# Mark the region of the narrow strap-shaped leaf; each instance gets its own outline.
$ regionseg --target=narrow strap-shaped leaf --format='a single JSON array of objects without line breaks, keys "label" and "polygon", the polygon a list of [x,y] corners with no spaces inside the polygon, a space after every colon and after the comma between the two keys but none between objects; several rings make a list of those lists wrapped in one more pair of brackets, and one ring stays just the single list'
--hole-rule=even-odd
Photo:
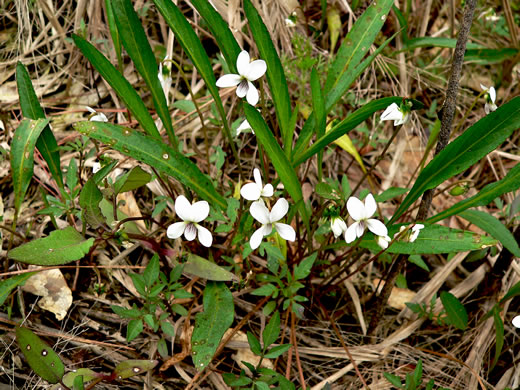
[{"label": "narrow strap-shaped leaf", "polygon": [[375,112],[384,109],[394,102],[399,104],[404,99],[401,97],[387,97],[372,101],[349,115],[328,132],[322,136],[306,150],[302,153],[293,156],[293,165],[297,166],[308,159],[345,134],[356,127],[368,118]]},{"label": "narrow strap-shaped leaf", "polygon": [[468,168],[497,147],[512,134],[512,132],[520,127],[520,97],[516,97],[509,102],[483,118],[477,122],[451,143],[432,160],[420,173],[414,185],[392,218],[390,222],[396,221],[426,190],[434,188],[443,182]]},{"label": "narrow strap-shaped leaf", "polygon": [[153,52],[139,18],[132,5],[131,0],[113,0],[112,4],[117,26],[124,47],[150,90],[155,107],[168,135],[170,141],[175,148],[179,144],[175,135],[165,96],[158,77],[158,66]]},{"label": "narrow strap-shaped leaf", "polygon": [[270,130],[259,112],[251,105],[244,103],[244,108],[246,115],[248,121],[255,132],[256,137],[259,143],[263,146],[284,186],[287,191],[295,203],[299,206],[303,220],[308,222],[308,215],[303,203],[302,189],[296,173]]},{"label": "narrow strap-shaped leaf", "polygon": [[111,0],[105,0],[105,7],[108,25],[113,44],[115,49],[119,68],[121,71],[123,68],[122,53],[122,49],[121,42],[114,15]]},{"label": "narrow strap-shaped leaf", "polygon": [[[411,51],[417,48],[430,47],[435,47],[450,48],[454,49],[456,45],[457,39],[453,38],[441,37],[430,37],[420,37],[408,39],[406,43],[403,46],[403,50]],[[467,43],[467,50],[474,49],[484,49],[485,47],[479,44],[471,43]]]},{"label": "narrow strap-shaped leaf", "polygon": [[191,0],[192,5],[194,6],[206,22],[208,27],[218,44],[230,69],[233,73],[237,73],[236,64],[236,60],[241,50],[235,38],[229,28],[227,24],[220,15],[207,0]]},{"label": "narrow strap-shaped leaf", "polygon": [[33,175],[34,157],[34,149],[38,139],[43,130],[48,124],[50,120],[44,119],[31,120],[29,119],[24,119],[15,131],[11,145],[11,154],[10,158],[15,200],[15,204],[16,216],[19,211],[29,185]]},{"label": "narrow strap-shaped leaf", "polygon": [[108,59],[91,44],[77,35],[73,34],[73,40],[82,53],[116,92],[139,123],[146,132],[154,138],[161,139],[160,134],[148,110],[142,100],[132,86],[110,62]]},{"label": "narrow strap-shaped leaf", "polygon": [[374,2],[366,9],[362,15],[354,24],[343,41],[341,46],[335,59],[330,66],[325,87],[326,94],[331,91],[342,74],[348,69],[352,69],[358,65],[361,60],[366,54],[381,29],[392,6],[394,0],[379,0]]},{"label": "narrow strap-shaped leaf", "polygon": [[[45,115],[43,110],[40,105],[26,68],[21,62],[18,62],[16,69],[16,78],[18,91],[22,113],[25,118],[32,119],[45,119]],[[57,142],[48,124],[43,130],[36,144],[36,146],[47,163],[49,170],[54,179],[60,188],[63,188],[63,176],[60,165],[60,156]]]},{"label": "narrow strap-shaped leaf", "polygon": [[501,242],[501,244],[511,252],[515,257],[520,257],[520,248],[512,233],[494,216],[488,213],[477,210],[466,210],[458,214],[463,218],[470,222]]},{"label": "narrow strap-shaped leaf", "polygon": [[[289,93],[286,79],[280,59],[272,41],[268,31],[260,16],[250,0],[244,0],[244,10],[248,20],[251,31],[259,51],[261,58],[267,63],[267,78],[275,109],[284,142],[284,148],[291,148],[292,141],[292,132],[294,130],[289,128],[291,116],[291,107]],[[289,144],[288,139],[291,139]]]},{"label": "narrow strap-shaped leaf", "polygon": [[89,137],[105,143],[115,150],[153,167],[159,171],[170,175],[192,190],[215,207],[226,210],[227,206],[226,200],[217,192],[209,178],[200,171],[197,165],[176,150],[159,141],[128,128],[104,122],[79,122],[74,125],[76,130]]},{"label": "narrow strap-shaped leaf", "polygon": [[504,343],[504,324],[498,308],[495,306],[492,310],[495,328],[496,339],[495,348],[495,354],[490,368],[493,369],[498,361],[501,354]]},{"label": "narrow strap-shaped leaf", "polygon": [[469,208],[480,206],[484,206],[488,204],[505,193],[517,190],[520,186],[520,163],[514,166],[503,179],[486,186],[477,194],[467,199],[463,200],[446,210],[426,220],[429,223],[434,223],[459,213]]},{"label": "narrow strap-shaped leaf", "polygon": [[[370,55],[366,58],[354,68],[342,74],[336,84],[335,88],[330,91],[326,96],[325,105],[326,114],[330,112],[336,104],[347,91],[350,86],[374,60],[379,54],[394,38],[399,33],[396,33],[389,38]],[[293,155],[300,154],[308,144],[314,132],[312,132],[315,118],[313,112],[305,123],[300,133],[293,152]],[[306,124],[312,122],[308,125]]]}]

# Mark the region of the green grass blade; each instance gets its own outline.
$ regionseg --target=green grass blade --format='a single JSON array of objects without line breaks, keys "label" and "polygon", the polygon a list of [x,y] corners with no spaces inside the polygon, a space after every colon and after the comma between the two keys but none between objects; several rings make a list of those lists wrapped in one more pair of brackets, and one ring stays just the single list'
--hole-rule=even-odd
[{"label": "green grass blade", "polygon": [[432,217],[427,220],[428,223],[434,223],[459,213],[469,208],[487,205],[495,199],[508,192],[514,191],[520,188],[520,163],[519,163],[509,171],[507,175],[501,180],[485,186],[479,193],[467,199],[463,200],[446,210]]},{"label": "green grass blade", "polygon": [[[249,26],[258,48],[261,58],[267,63],[267,78],[274,105],[284,144],[284,148],[291,148],[292,141],[292,129],[289,128],[291,116],[291,109],[289,93],[286,79],[280,59],[277,53],[267,29],[260,16],[250,0],[244,0],[244,10],[249,22]],[[291,143],[287,143],[287,139],[291,139]]]},{"label": "green grass blade", "polygon": [[466,51],[464,58],[465,61],[470,61],[476,64],[485,65],[500,63],[507,60],[511,60],[516,57],[517,57],[520,52],[520,50],[515,48],[501,48],[497,49],[471,49]]},{"label": "green grass blade", "polygon": [[155,108],[165,128],[171,143],[175,148],[178,144],[178,141],[175,135],[165,96],[158,77],[158,67],[155,57],[140,20],[132,5],[131,0],[113,0],[112,5],[116,22],[122,43],[137,69],[147,85],[151,93]]},{"label": "green grass blade", "polygon": [[38,119],[36,120],[24,119],[15,131],[11,145],[10,157],[15,203],[16,216],[18,214],[33,175],[34,157],[34,149],[38,139],[43,130],[49,123],[49,119]]},{"label": "green grass blade", "polygon": [[295,172],[289,161],[259,112],[251,105],[244,103],[244,108],[246,115],[248,121],[255,132],[256,137],[259,143],[263,146],[284,186],[296,205],[300,208],[301,214],[304,221],[308,221],[308,215],[303,203],[302,188]]},{"label": "green grass blade", "polygon": [[387,97],[375,100],[374,100],[352,113],[345,119],[332,128],[331,130],[322,136],[310,147],[302,153],[293,155],[293,164],[296,166],[302,163],[317,153],[321,151],[330,144],[353,129],[372,115],[374,112],[386,109],[390,104],[395,103],[400,104],[403,98],[399,97]]},{"label": "green grass blade", "polygon": [[[437,37],[419,37],[408,39],[407,42],[403,46],[403,50],[409,51],[414,50],[417,48],[432,47],[452,48],[453,49],[455,48],[457,40],[455,38]],[[481,45],[469,42],[467,45],[467,50],[474,49],[481,49],[485,48]]]},{"label": "green grass blade", "polygon": [[330,66],[325,87],[325,93],[327,94],[335,88],[337,82],[343,73],[350,69],[355,68],[366,54],[381,29],[394,2],[391,0],[379,0],[369,6],[355,23],[343,41],[336,57]]},{"label": "green grass blade", "polygon": [[122,47],[120,38],[116,23],[111,0],[105,0],[105,6],[107,21],[109,28],[110,33],[116,54],[119,68],[122,72],[123,67],[122,54]]},{"label": "green grass blade", "polygon": [[[16,68],[16,80],[22,113],[25,118],[32,119],[45,119],[45,115],[43,110],[40,105],[26,68],[21,62],[18,62]],[[40,137],[37,141],[36,146],[47,163],[49,170],[54,179],[60,188],[63,188],[63,176],[60,165],[60,156],[57,142],[48,124],[43,130]]]},{"label": "green grass blade", "polygon": [[426,190],[434,188],[446,180],[462,172],[499,146],[505,140],[520,126],[520,97],[516,97],[509,102],[483,118],[468,129],[460,136],[453,141],[430,162],[421,172],[414,185],[392,218],[390,222],[396,221]]},{"label": "green grass blade", "polygon": [[496,339],[495,348],[495,355],[491,364],[491,371],[495,366],[501,354],[504,343],[504,324],[498,308],[494,307],[492,310],[495,328]]},{"label": "green grass blade", "polygon": [[210,179],[200,171],[196,164],[174,149],[160,141],[128,128],[108,123],[98,122],[79,122],[74,125],[76,130],[89,137],[105,143],[115,150],[153,167],[157,170],[173,177],[214,206],[226,211],[227,202],[215,189]]},{"label": "green grass blade", "polygon": [[236,60],[241,50],[235,38],[229,28],[227,24],[220,15],[207,0],[191,0],[192,5],[196,8],[199,13],[206,22],[208,27],[220,48],[229,67],[233,73],[237,73],[236,64]]},{"label": "green grass blade", "polygon": [[150,136],[161,139],[160,134],[149,112],[141,98],[131,85],[111,63],[108,59],[92,45],[81,37],[73,34],[73,39],[76,45],[83,54],[109,84],[113,88],[142,127]]},{"label": "green grass blade", "polygon": [[516,240],[511,232],[495,217],[489,213],[476,210],[466,210],[458,214],[463,218],[470,222],[501,242],[502,245],[506,248],[516,257],[520,257],[520,248]]}]

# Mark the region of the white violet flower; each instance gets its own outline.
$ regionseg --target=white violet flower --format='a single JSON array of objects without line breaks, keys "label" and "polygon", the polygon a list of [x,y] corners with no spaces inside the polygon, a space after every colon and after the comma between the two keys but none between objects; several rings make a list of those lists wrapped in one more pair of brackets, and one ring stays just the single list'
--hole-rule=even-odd
[{"label": "white violet flower", "polygon": [[95,110],[92,108],[88,106],[86,106],[86,109],[93,114],[96,114],[92,116],[91,116],[89,120],[90,121],[108,122],[108,119],[104,113],[99,113]]},{"label": "white violet flower", "polygon": [[288,211],[289,206],[287,200],[283,198],[280,198],[273,207],[270,213],[263,201],[253,202],[250,208],[251,215],[263,225],[254,232],[250,239],[250,245],[253,250],[259,247],[264,236],[271,234],[273,227],[274,227],[282,239],[294,241],[296,237],[295,231],[290,225],[278,222],[281,219],[285,216]]},{"label": "white violet flower", "polygon": [[395,103],[393,103],[387,107],[381,116],[381,121],[394,120],[394,126],[398,126],[407,122],[409,118],[409,112],[402,109]]},{"label": "white violet flower", "polygon": [[237,137],[240,133],[245,132],[249,130],[254,134],[254,131],[250,125],[247,119],[243,120],[236,130],[236,135]]},{"label": "white violet flower", "polygon": [[420,230],[424,228],[424,224],[414,224],[410,230],[406,233],[402,235],[402,232],[408,229],[408,226],[404,226],[404,225],[400,227],[400,231],[394,235],[394,239],[395,238],[399,236],[401,241],[410,242],[414,242],[418,237],[420,233]]},{"label": "white violet flower", "polygon": [[264,187],[262,180],[259,168],[255,168],[253,172],[255,182],[246,184],[241,188],[240,192],[243,198],[248,199],[246,200],[256,201],[260,199],[260,197],[269,197],[273,196],[274,190],[273,186],[270,184],[266,184]]},{"label": "white violet flower", "polygon": [[101,170],[101,163],[98,161],[94,161],[92,164],[92,171],[94,174]]},{"label": "white violet flower", "polygon": [[236,92],[237,96],[241,98],[246,97],[248,103],[253,106],[257,104],[259,99],[258,89],[251,83],[265,74],[267,67],[265,60],[257,60],[250,62],[250,57],[248,52],[244,50],[238,56],[236,65],[239,74],[227,74],[222,76],[217,80],[216,85],[221,88],[237,86]]},{"label": "white violet flower", "polygon": [[377,236],[387,236],[388,232],[387,228],[381,221],[371,218],[375,213],[377,209],[377,204],[372,194],[368,194],[364,203],[356,197],[350,197],[347,202],[347,209],[350,215],[355,221],[345,232],[345,240],[348,244],[352,242],[363,235],[367,226],[369,230]]},{"label": "white violet flower", "polygon": [[376,243],[383,249],[387,249],[391,240],[392,239],[388,236],[376,236]]},{"label": "white violet flower", "polygon": [[[171,73],[171,66],[169,63],[169,58],[167,54],[163,61],[159,63],[159,68],[158,77],[167,102],[168,104],[169,98],[169,91],[171,87],[172,82]],[[164,65],[165,71],[163,71],[163,63]]]},{"label": "white violet flower", "polygon": [[492,86],[488,88],[480,83],[481,88],[486,92],[486,98],[487,102],[485,104],[485,111],[486,115],[493,111],[497,110],[497,105],[495,104],[496,98],[496,91],[494,87]]},{"label": "white violet flower", "polygon": [[344,220],[340,217],[336,216],[331,218],[331,230],[332,230],[335,237],[336,238],[345,233],[347,229],[347,226]]},{"label": "white violet flower", "polygon": [[512,321],[513,326],[517,328],[520,328],[520,315],[516,316],[515,316]]},{"label": "white violet flower", "polygon": [[205,201],[199,201],[192,204],[182,194],[175,200],[175,209],[177,216],[181,218],[184,222],[177,222],[171,225],[167,229],[167,236],[172,239],[179,238],[184,233],[185,240],[192,241],[198,234],[198,239],[201,244],[207,247],[210,247],[212,243],[212,235],[209,230],[197,224],[209,216],[209,204]]}]

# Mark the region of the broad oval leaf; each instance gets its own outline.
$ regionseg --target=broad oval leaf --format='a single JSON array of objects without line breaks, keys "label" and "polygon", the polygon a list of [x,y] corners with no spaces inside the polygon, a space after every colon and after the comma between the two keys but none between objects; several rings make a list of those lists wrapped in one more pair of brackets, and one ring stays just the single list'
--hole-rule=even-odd
[{"label": "broad oval leaf", "polygon": [[468,322],[468,316],[465,308],[463,304],[452,294],[448,292],[444,291],[440,293],[440,298],[445,310],[450,324],[461,330],[466,329]]},{"label": "broad oval leaf", "polygon": [[195,327],[193,332],[191,341],[192,345],[192,358],[196,369],[200,371],[204,369],[211,361],[225,332],[227,331],[233,322],[234,316],[234,310],[233,297],[227,286],[221,282],[208,282],[203,294],[203,302],[204,312],[196,315],[195,322]]},{"label": "broad oval leaf", "polygon": [[73,33],[72,37],[76,45],[82,53],[109,84],[113,88],[142,127],[150,136],[161,139],[160,134],[156,126],[154,121],[144,103],[130,83],[126,79],[110,62],[108,59],[91,44]]},{"label": "broad oval leaf", "polygon": [[34,149],[42,131],[47,126],[49,121],[46,119],[40,119],[34,120],[24,119],[15,131],[11,145],[10,159],[14,190],[16,215],[18,214],[26,192],[28,188],[33,175],[34,157]]},{"label": "broad oval leaf", "polygon": [[[405,254],[411,255],[416,254],[436,254],[477,250],[498,244],[496,240],[486,236],[482,236],[476,233],[454,229],[439,225],[427,225],[421,230],[417,239],[413,242],[403,242],[395,241],[387,248],[386,252],[390,253]],[[376,242],[373,235],[367,233],[367,237],[361,241],[360,247],[367,248],[376,253],[382,250]],[[389,228],[389,236],[393,237],[395,233],[399,232],[400,225],[394,225]]]},{"label": "broad oval leaf", "polygon": [[85,256],[94,242],[94,238],[86,239],[71,226],[61,230],[52,231],[48,237],[36,239],[11,250],[8,254],[9,258],[25,263],[30,264],[46,266],[66,264],[67,263],[78,260]]},{"label": "broad oval leaf", "polygon": [[[16,68],[16,79],[21,109],[24,117],[31,119],[45,119],[45,115],[43,110],[40,105],[26,68],[21,62],[18,62]],[[36,145],[42,156],[47,163],[49,170],[59,187],[63,188],[63,175],[60,166],[60,157],[58,145],[50,126],[46,125],[38,138]]]},{"label": "broad oval leaf", "polygon": [[520,97],[516,97],[509,102],[483,118],[468,129],[461,135],[445,147],[420,173],[414,185],[392,218],[390,222],[394,221],[398,218],[427,190],[434,188],[446,180],[462,172],[499,146],[503,142],[520,126]]},{"label": "broad oval leaf", "polygon": [[480,206],[485,206],[505,193],[517,190],[520,186],[520,163],[512,168],[503,179],[486,186],[477,194],[467,199],[463,200],[446,210],[435,215],[427,220],[427,222],[432,223],[436,222],[460,213],[469,208]]},{"label": "broad oval leaf", "polygon": [[75,129],[81,133],[105,143],[114,149],[122,153],[146,164],[178,180],[211,204],[223,210],[227,209],[227,202],[216,190],[209,178],[200,171],[196,164],[174,149],[155,139],[145,136],[134,130],[120,126],[102,122],[79,122],[74,125]]},{"label": "broad oval leaf", "polygon": [[151,93],[154,105],[173,146],[178,146],[178,141],[175,135],[165,96],[158,77],[158,67],[154,54],[138,16],[134,9],[131,0],[112,0],[112,8],[122,43],[137,69],[139,73],[143,78]]},{"label": "broad oval leaf", "polygon": [[65,369],[63,364],[58,355],[32,331],[23,327],[16,327],[16,339],[20,348],[32,370],[43,379],[52,384],[57,383],[62,379]]},{"label": "broad oval leaf", "polygon": [[103,376],[103,374],[97,373],[90,369],[86,368],[79,368],[79,369],[69,372],[62,377],[63,384],[71,388],[73,387],[74,382],[77,377],[82,376],[83,378],[83,382],[86,383]]},{"label": "broad oval leaf", "polygon": [[233,281],[238,282],[238,278],[232,273],[224,269],[216,264],[209,261],[197,255],[190,253],[188,256],[188,260],[183,265],[183,271],[208,280],[217,281]]},{"label": "broad oval leaf", "polygon": [[291,107],[289,93],[286,79],[280,59],[271,39],[270,35],[258,12],[250,0],[244,0],[243,4],[244,10],[248,20],[250,28],[261,57],[267,63],[267,79],[272,96],[275,109],[284,142],[284,148],[291,148],[292,138],[292,131],[289,127],[291,116]]},{"label": "broad oval leaf", "polygon": [[506,248],[516,257],[520,257],[520,248],[513,234],[494,216],[488,213],[476,210],[466,210],[458,215],[470,222],[501,242],[502,245]]},{"label": "broad oval leaf", "polygon": [[127,360],[118,364],[115,369],[114,372],[118,380],[129,378],[133,376],[138,375],[142,373],[150,370],[154,368],[158,364],[158,360]]},{"label": "broad oval leaf", "polygon": [[105,219],[102,213],[99,205],[103,197],[102,193],[98,188],[95,182],[95,177],[93,176],[87,181],[81,191],[79,201],[80,207],[82,208],[83,216],[88,224],[94,228],[96,228],[105,223]]}]

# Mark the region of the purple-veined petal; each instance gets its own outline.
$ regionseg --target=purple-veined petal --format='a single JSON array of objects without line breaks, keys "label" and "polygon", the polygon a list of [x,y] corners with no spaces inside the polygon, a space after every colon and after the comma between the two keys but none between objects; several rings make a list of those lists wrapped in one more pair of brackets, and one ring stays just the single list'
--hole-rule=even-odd
[{"label": "purple-veined petal", "polygon": [[274,226],[279,235],[284,239],[290,241],[295,241],[296,235],[295,236],[295,231],[292,226],[282,223],[274,223]]},{"label": "purple-veined petal", "polygon": [[187,223],[184,231],[184,235],[185,239],[189,241],[193,241],[195,238],[197,233],[197,229],[194,223]]},{"label": "purple-veined petal", "polygon": [[362,237],[365,231],[365,220],[360,220],[362,221],[358,221],[356,227],[355,231],[357,237]]},{"label": "purple-veined petal", "polygon": [[367,225],[369,230],[373,233],[378,236],[387,236],[388,234],[388,230],[386,226],[380,221],[375,219],[369,219],[365,221]]},{"label": "purple-veined petal", "polygon": [[285,198],[280,198],[273,207],[270,214],[270,222],[273,223],[278,221],[284,217],[287,213],[289,208],[289,204]]},{"label": "purple-veined petal", "polygon": [[266,70],[267,66],[265,61],[263,60],[255,60],[249,64],[249,67],[247,72],[246,77],[249,81],[254,81],[263,76],[266,72]]},{"label": "purple-veined petal", "polygon": [[236,62],[238,73],[239,71],[239,75],[246,77],[248,73],[250,64],[250,57],[248,52],[244,50],[239,53],[239,54],[237,58],[237,64]]},{"label": "purple-veined petal", "polygon": [[176,198],[175,205],[175,210],[178,217],[185,221],[191,221],[191,216],[192,212],[191,208],[192,206],[185,196],[181,195],[180,195]]},{"label": "purple-veined petal", "polygon": [[248,200],[255,201],[259,199],[261,195],[261,191],[257,184],[255,183],[248,183],[241,187],[240,193],[242,197]]},{"label": "purple-veined petal", "polygon": [[350,243],[356,240],[357,236],[356,232],[358,224],[360,223],[356,222],[355,223],[348,227],[346,231],[345,230],[344,238],[347,243]]},{"label": "purple-veined petal", "polygon": [[263,185],[260,170],[257,168],[255,168],[253,172],[253,174],[255,182],[260,189],[262,189]]},{"label": "purple-veined petal", "polygon": [[186,222],[176,222],[168,227],[166,233],[168,238],[173,239],[179,238],[184,232],[186,226]]},{"label": "purple-veined petal", "polygon": [[221,88],[232,87],[239,85],[242,80],[241,76],[236,74],[227,74],[222,76],[217,80],[216,85]]},{"label": "purple-veined petal", "polygon": [[253,106],[254,106],[258,103],[259,99],[259,95],[258,91],[254,85],[250,82],[248,80],[248,87],[247,94],[246,98],[248,103]]},{"label": "purple-veined petal", "polygon": [[347,201],[347,209],[351,218],[357,221],[362,220],[360,219],[364,218],[365,212],[365,206],[358,198],[354,197],[350,197]]},{"label": "purple-veined petal", "polygon": [[270,184],[266,184],[263,188],[261,192],[261,196],[265,197],[269,197],[273,196],[274,190],[273,186]]},{"label": "purple-veined petal", "polygon": [[195,224],[195,226],[198,232],[198,239],[200,243],[206,247],[210,247],[212,244],[212,236],[211,232],[207,229],[197,224]]},{"label": "purple-veined petal", "polygon": [[269,211],[263,202],[264,201],[256,201],[251,204],[250,208],[250,212],[253,217],[259,222],[263,225],[266,225],[270,223],[270,215]]},{"label": "purple-veined petal", "polygon": [[237,88],[236,91],[237,96],[241,98],[245,97],[248,92],[249,88],[249,84],[247,80],[243,79],[242,79]]},{"label": "purple-veined petal", "polygon": [[209,214],[210,209],[207,201],[198,201],[191,206],[191,221],[194,222],[200,222],[206,218]]},{"label": "purple-veined petal", "polygon": [[252,235],[249,242],[252,249],[254,250],[259,247],[264,236],[265,226],[265,225],[255,231]]},{"label": "purple-veined petal", "polygon": [[369,218],[374,215],[377,210],[377,205],[375,199],[371,193],[369,193],[365,199],[364,209],[365,213],[364,219],[365,218]]}]

